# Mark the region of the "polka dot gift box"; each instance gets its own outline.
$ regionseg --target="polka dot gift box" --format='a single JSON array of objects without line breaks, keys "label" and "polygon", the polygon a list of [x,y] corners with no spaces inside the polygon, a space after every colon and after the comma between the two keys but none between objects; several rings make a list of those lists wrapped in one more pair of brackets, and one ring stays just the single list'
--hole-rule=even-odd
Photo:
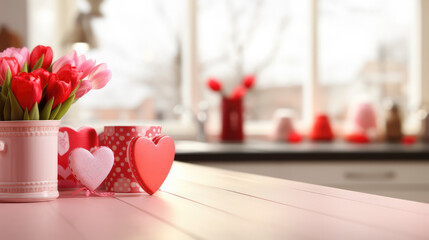
[{"label": "polka dot gift box", "polygon": [[108,147],[114,152],[114,163],[112,169],[104,182],[107,191],[121,193],[137,193],[144,192],[142,188],[140,187],[129,166],[127,155],[127,148],[133,137],[143,136],[151,139],[161,134],[161,126],[104,126],[104,133],[103,145]]}]

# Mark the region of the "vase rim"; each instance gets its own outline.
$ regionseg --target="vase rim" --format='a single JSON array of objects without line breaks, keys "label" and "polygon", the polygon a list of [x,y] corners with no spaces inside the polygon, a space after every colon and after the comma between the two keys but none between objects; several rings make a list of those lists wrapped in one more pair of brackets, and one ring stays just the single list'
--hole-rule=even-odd
[{"label": "vase rim", "polygon": [[128,128],[143,127],[143,128],[146,127],[162,127],[162,125],[150,124],[146,125],[107,125],[103,126],[106,127],[113,128],[111,127],[120,128]]},{"label": "vase rim", "polygon": [[61,122],[61,120],[18,120],[16,121],[0,121],[0,126],[4,127],[17,126],[23,126],[21,127],[30,126],[59,126]]}]

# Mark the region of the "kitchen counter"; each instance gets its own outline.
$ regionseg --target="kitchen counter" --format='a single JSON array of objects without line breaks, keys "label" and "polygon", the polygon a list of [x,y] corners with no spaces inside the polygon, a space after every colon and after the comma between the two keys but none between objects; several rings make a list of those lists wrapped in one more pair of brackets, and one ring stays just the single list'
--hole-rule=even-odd
[{"label": "kitchen counter", "polygon": [[255,140],[250,140],[243,143],[227,143],[213,142],[207,143],[188,141],[176,141],[176,160],[229,170],[249,173],[320,185],[416,201],[429,203],[429,143],[418,143],[410,145],[381,143],[365,144],[352,144],[340,141],[331,143],[315,142],[304,142],[297,144],[282,142],[274,142]]},{"label": "kitchen counter", "polygon": [[343,142],[324,143],[306,142],[295,144],[283,142],[275,142],[251,140],[240,143],[232,143],[210,142],[211,143],[188,141],[176,141],[176,160],[188,162],[219,161],[231,161],[274,160],[288,161],[286,160],[309,160],[313,161],[322,160],[338,160],[342,161],[359,160],[386,160],[390,161],[397,160],[406,160],[429,161],[429,143],[417,143],[409,145],[388,143],[354,144]]},{"label": "kitchen counter", "polygon": [[0,203],[0,239],[231,239],[429,239],[429,205],[421,203],[308,184],[280,179],[199,166],[187,163],[175,162],[169,176],[161,189],[154,196],[125,194],[112,197],[72,197],[70,192],[62,192],[59,199],[51,202],[31,203]]}]

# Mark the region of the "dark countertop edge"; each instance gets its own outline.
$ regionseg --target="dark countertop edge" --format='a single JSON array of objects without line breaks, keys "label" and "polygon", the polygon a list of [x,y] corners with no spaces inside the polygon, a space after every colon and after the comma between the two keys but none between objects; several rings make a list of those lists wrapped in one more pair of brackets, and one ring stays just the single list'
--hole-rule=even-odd
[{"label": "dark countertop edge", "polygon": [[219,152],[204,152],[182,153],[176,153],[175,160],[186,162],[225,161],[245,162],[246,161],[294,161],[298,160],[315,161],[324,161],[328,160],[345,162],[343,161],[391,161],[398,160],[402,161],[406,160],[421,161],[429,161],[429,152],[406,152],[402,151],[394,152],[339,152],[313,151],[309,152],[309,151],[298,152],[293,152],[227,152],[223,153]]}]

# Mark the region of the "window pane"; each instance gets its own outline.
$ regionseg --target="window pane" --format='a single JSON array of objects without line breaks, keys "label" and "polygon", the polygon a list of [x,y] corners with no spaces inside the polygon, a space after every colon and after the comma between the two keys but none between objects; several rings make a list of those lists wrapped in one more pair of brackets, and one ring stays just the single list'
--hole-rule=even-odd
[{"label": "window pane", "polygon": [[348,0],[319,0],[319,64],[321,88],[322,108],[335,118],[343,118],[349,104],[353,102],[363,100],[380,103],[387,99],[397,100],[401,106],[406,107],[406,87],[408,80],[408,70],[410,51],[410,40],[413,15],[412,10],[413,2],[406,0],[374,0],[370,1]]},{"label": "window pane", "polygon": [[[234,88],[240,84],[244,76],[253,73],[256,77],[256,85],[246,96],[246,108],[247,120],[267,120],[272,118],[275,108],[291,108],[300,116],[302,106],[301,102],[302,82],[307,75],[306,70],[306,63],[308,54],[308,12],[308,1],[278,0],[227,0],[223,1],[213,0],[200,0],[198,7],[198,37],[201,80],[205,82],[210,75],[221,80],[226,90],[226,94],[230,95]],[[204,97],[211,103],[218,103],[221,97],[216,94],[210,93],[206,87]],[[216,120],[219,109],[218,104],[213,104],[210,118]]]},{"label": "window pane", "polygon": [[[152,120],[157,119],[162,120],[176,118],[172,110],[175,105],[180,103],[180,74],[179,27],[181,23],[181,13],[184,1],[161,0],[126,0],[122,1],[110,0],[104,0],[101,6],[102,17],[92,19],[92,26],[99,46],[88,53],[87,57],[95,59],[99,62],[106,62],[112,71],[112,80],[104,89],[92,91],[88,94],[79,106],[79,117],[84,120]],[[81,11],[85,12],[86,1],[81,1],[79,6]]]}]

